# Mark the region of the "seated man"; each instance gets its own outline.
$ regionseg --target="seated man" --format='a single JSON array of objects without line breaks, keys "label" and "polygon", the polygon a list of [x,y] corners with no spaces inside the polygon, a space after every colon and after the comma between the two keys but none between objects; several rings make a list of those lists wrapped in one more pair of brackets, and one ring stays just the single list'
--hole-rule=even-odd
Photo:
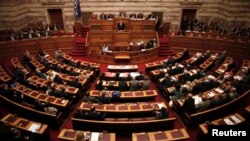
[{"label": "seated man", "polygon": [[186,112],[190,114],[194,113],[196,109],[195,108],[195,101],[192,94],[190,93],[189,93],[186,98],[184,102],[183,107]]},{"label": "seated man", "polygon": [[161,119],[168,118],[169,114],[169,113],[165,107],[161,107],[160,111],[156,111],[155,114],[155,118],[157,119]]},{"label": "seated man", "polygon": [[125,23],[121,22],[123,21],[121,19],[117,25],[117,27],[118,31],[122,31],[125,30]]}]

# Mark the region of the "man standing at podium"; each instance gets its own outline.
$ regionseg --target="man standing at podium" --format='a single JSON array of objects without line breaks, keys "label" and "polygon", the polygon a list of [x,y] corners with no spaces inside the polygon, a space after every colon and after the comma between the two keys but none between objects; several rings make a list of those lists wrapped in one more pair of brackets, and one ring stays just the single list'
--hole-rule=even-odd
[{"label": "man standing at podium", "polygon": [[118,32],[119,31],[124,31],[125,29],[125,23],[121,22],[123,21],[121,19],[117,25]]}]

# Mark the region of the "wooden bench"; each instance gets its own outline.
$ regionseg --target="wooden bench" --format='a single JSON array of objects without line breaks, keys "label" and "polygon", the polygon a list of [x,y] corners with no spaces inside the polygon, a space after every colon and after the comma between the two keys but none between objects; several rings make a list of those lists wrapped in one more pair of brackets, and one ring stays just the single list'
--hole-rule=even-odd
[{"label": "wooden bench", "polygon": [[120,118],[114,119],[116,118],[106,119],[102,121],[94,120],[83,119],[75,118],[71,118],[74,129],[81,129],[95,131],[105,131],[119,133],[124,133],[143,132],[148,131],[161,130],[172,129],[175,122],[176,118],[156,119],[154,118],[156,117],[150,117],[146,118]]},{"label": "wooden bench", "polygon": [[185,128],[181,128],[181,129],[168,130],[164,131],[150,132],[144,133],[146,132],[138,133],[133,133],[132,136],[132,141],[168,141],[172,140],[170,141],[179,140],[188,140],[190,138],[188,134],[186,129]]},{"label": "wooden bench", "polygon": [[[188,124],[190,126],[194,126],[200,123],[202,123],[208,120],[212,120],[217,118],[221,116],[220,115],[229,113],[230,114],[229,112],[233,109],[238,108],[236,107],[243,103],[245,99],[246,101],[248,97],[249,98],[250,93],[250,89],[243,94],[236,98],[224,104],[211,109],[196,113],[190,115],[186,113],[185,112],[184,122]],[[232,109],[231,110],[227,110],[230,109]]]},{"label": "wooden bench", "polygon": [[[137,101],[137,102],[142,100],[146,101],[144,100],[149,100],[153,99],[158,95],[156,91],[157,90],[146,90],[144,91],[125,91],[121,92],[120,97],[115,101]],[[101,92],[103,91],[95,90],[91,90],[90,92],[90,96],[94,97],[98,97],[97,98],[101,96]],[[106,91],[106,97],[108,97],[112,98],[112,92],[114,91]]]},{"label": "wooden bench", "polygon": [[95,136],[99,136],[98,137],[99,140],[108,141],[115,141],[116,139],[116,134],[114,133],[110,133],[96,132],[84,131],[86,130],[82,131],[80,130],[66,129],[65,128],[61,130],[58,136],[59,141],[60,140],[75,141],[77,138],[77,134],[81,133],[81,131],[84,135],[85,139],[94,140],[95,140]]},{"label": "wooden bench", "polygon": [[60,123],[62,115],[62,113],[60,112],[55,115],[56,114],[52,114],[36,110],[32,108],[28,107],[25,106],[15,102],[7,98],[2,95],[0,95],[0,99],[2,104],[6,106],[15,113],[23,117],[25,117],[33,120],[39,122],[46,124],[48,124],[52,126],[56,127],[61,124]]},{"label": "wooden bench", "polygon": [[43,124],[36,122],[20,117],[17,116],[12,114],[8,114],[2,118],[1,121],[2,122],[10,125],[21,130],[24,136],[25,135],[30,135],[31,133],[33,134],[32,137],[33,140],[43,141],[45,140],[49,140],[48,124]]}]

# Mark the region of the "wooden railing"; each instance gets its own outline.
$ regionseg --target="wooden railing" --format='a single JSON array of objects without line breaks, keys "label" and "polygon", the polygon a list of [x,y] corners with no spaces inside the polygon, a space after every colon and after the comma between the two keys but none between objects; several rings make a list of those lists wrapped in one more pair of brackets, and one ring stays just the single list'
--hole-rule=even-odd
[{"label": "wooden railing", "polygon": [[135,118],[133,121],[133,118],[129,119],[130,118],[119,118],[112,120],[108,121],[106,120],[102,121],[94,120],[80,119],[76,118],[72,118],[73,128],[78,130],[81,129],[93,131],[105,131],[119,133],[123,133],[142,132],[148,131],[161,130],[172,129],[176,118],[157,119],[153,118],[154,119],[151,118],[147,120],[147,118]]},{"label": "wooden railing", "polygon": [[217,118],[220,117],[221,114],[225,114],[230,112],[232,110],[227,110],[229,109],[233,109],[238,107],[243,102],[249,98],[250,92],[250,90],[248,90],[248,91],[236,98],[231,101],[224,104],[220,106],[218,106],[214,108],[200,112],[189,115],[190,114],[185,113],[185,118],[184,120],[188,125],[193,126],[206,121],[208,120],[212,120]]},{"label": "wooden railing", "polygon": [[13,101],[8,98],[7,98],[1,94],[0,97],[1,103],[5,104],[3,105],[8,105],[8,108],[11,108],[9,109],[15,112],[13,113],[15,113],[22,116],[23,117],[31,119],[35,121],[50,125],[56,127],[59,125],[61,120],[62,114],[61,112],[57,114],[52,114],[36,110],[32,108],[24,106],[24,105],[17,103]]}]

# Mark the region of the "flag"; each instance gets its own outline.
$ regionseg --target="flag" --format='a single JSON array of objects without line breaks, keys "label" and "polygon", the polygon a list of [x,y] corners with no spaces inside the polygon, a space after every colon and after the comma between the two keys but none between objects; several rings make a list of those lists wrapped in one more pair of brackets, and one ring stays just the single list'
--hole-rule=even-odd
[{"label": "flag", "polygon": [[76,18],[80,18],[81,16],[80,2],[79,0],[75,0],[74,7],[75,12],[75,16]]}]

